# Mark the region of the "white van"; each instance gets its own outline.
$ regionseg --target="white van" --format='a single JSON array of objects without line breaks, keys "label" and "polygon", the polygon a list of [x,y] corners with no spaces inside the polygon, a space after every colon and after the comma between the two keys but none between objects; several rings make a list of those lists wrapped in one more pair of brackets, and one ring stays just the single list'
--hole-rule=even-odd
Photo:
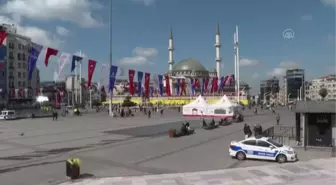
[{"label": "white van", "polygon": [[1,110],[0,121],[1,119],[4,120],[9,120],[16,119],[16,115],[14,110],[3,110],[2,112]]}]

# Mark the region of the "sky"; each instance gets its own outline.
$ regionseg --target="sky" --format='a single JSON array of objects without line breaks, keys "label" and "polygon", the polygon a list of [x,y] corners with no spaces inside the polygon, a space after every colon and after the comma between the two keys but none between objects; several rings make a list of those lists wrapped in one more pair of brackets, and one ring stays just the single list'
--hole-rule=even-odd
[{"label": "sky", "polygon": [[[186,58],[193,58],[201,62],[206,68],[211,69],[215,68],[215,40],[216,24],[220,24],[221,54],[222,59],[221,73],[225,75],[234,74],[233,34],[237,24],[239,28],[240,70],[240,79],[252,86],[252,92],[258,92],[260,81],[275,76],[281,79],[286,69],[296,67],[305,69],[307,80],[335,73],[335,8],[336,0],[281,0],[276,1],[262,0],[248,1],[244,0],[109,0],[24,0],[0,0],[0,23],[12,23],[16,25],[19,33],[31,37],[34,42],[58,49],[62,52],[78,54],[80,51],[85,58],[82,67],[82,76],[87,77],[87,59],[97,60],[97,65],[93,80],[97,81],[101,78],[108,78],[108,74],[100,72],[103,65],[109,65],[110,5],[112,1],[112,64],[127,69],[131,68],[140,71],[154,73],[165,73],[168,69],[168,39],[171,26],[174,37],[175,55],[174,59],[176,63]],[[47,68],[39,63],[41,80],[53,80],[53,72],[57,66],[58,57],[52,57]],[[291,30],[295,37],[289,39],[284,38],[284,30]],[[70,64],[64,69],[63,76],[70,74]]]}]

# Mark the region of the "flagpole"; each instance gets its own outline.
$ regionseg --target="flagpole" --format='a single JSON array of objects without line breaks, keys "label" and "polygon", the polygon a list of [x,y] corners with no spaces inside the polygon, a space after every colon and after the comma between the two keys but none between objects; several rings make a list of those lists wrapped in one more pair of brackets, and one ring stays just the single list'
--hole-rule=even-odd
[{"label": "flagpole", "polygon": [[74,105],[75,103],[77,107],[78,93],[78,88],[77,90],[78,86],[78,67],[77,69],[78,64],[76,61],[75,76],[75,84],[74,88],[75,92],[75,98]]},{"label": "flagpole", "polygon": [[238,82],[237,80],[238,98],[238,105],[240,102],[240,64],[239,49],[239,41],[238,36],[239,38],[238,31],[238,26],[236,26],[236,33],[237,41],[236,39],[237,44],[237,48],[236,52],[237,51],[236,55],[237,59],[236,57],[237,63],[237,78]]},{"label": "flagpole", "polygon": [[[82,61],[80,61],[79,64],[79,84],[80,82],[79,86],[80,84],[79,89],[80,87],[79,91],[80,103],[82,106],[82,83],[81,85],[82,80],[81,82],[82,76]],[[80,49],[80,57],[82,57],[82,53]]]},{"label": "flagpole", "polygon": [[235,84],[235,99],[237,102],[237,84],[238,86],[237,82],[238,84],[237,79],[237,48],[236,41],[237,43],[236,38],[237,36],[235,31],[234,36],[234,68]]},{"label": "flagpole", "polygon": [[[110,1],[110,10],[109,14],[110,12],[109,23],[109,57],[110,67],[110,71],[109,75],[111,74],[112,58],[112,1]],[[112,113],[112,101],[113,91],[114,87],[112,87],[109,93],[110,97],[109,104],[109,114],[110,116],[114,115]]]}]

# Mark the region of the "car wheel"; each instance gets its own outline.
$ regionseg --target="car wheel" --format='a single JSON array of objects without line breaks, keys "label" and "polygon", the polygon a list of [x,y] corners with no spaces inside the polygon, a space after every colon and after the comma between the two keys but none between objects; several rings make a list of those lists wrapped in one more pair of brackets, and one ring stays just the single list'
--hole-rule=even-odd
[{"label": "car wheel", "polygon": [[276,161],[279,163],[285,163],[287,161],[287,157],[285,155],[281,154],[277,156]]},{"label": "car wheel", "polygon": [[239,152],[236,154],[236,158],[239,160],[245,160],[246,158],[246,154],[245,153],[240,151],[241,152]]}]

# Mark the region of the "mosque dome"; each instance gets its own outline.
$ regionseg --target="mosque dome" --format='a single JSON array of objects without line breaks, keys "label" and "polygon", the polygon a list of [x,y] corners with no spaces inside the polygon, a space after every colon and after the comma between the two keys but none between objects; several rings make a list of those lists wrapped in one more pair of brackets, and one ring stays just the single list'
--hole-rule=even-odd
[{"label": "mosque dome", "polygon": [[172,70],[173,76],[200,76],[198,77],[204,76],[208,76],[209,74],[208,70],[197,60],[189,58],[181,61],[174,65]]}]

